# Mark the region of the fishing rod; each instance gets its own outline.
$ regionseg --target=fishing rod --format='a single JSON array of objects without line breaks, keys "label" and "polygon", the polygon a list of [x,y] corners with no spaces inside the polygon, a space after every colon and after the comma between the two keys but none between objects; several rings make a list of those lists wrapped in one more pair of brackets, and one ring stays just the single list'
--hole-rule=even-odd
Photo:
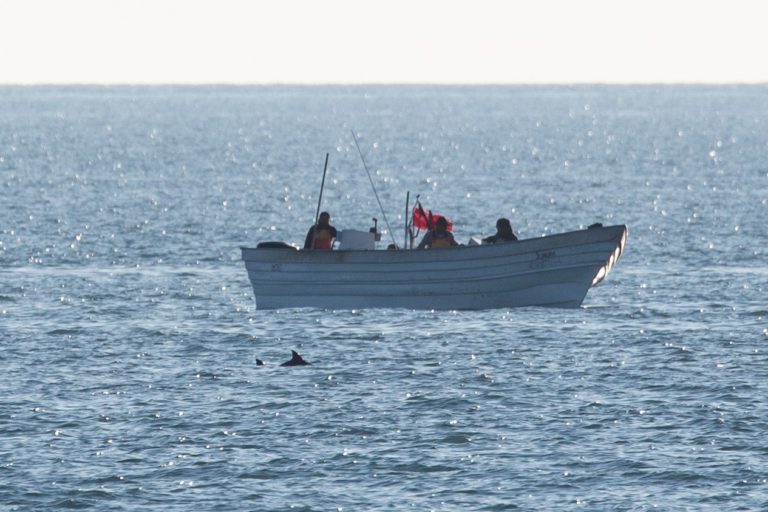
[{"label": "fishing rod", "polygon": [[385,212],[383,208],[380,200],[372,177],[361,150],[356,136],[353,129],[351,131],[352,135],[359,154],[364,167],[366,171],[373,190],[375,196],[381,211],[389,233],[395,246],[397,245],[395,240],[394,235],[391,229]]},{"label": "fishing rod", "polygon": [[326,155],[321,185],[317,208],[316,213],[312,238],[311,245],[310,247],[314,248],[315,234],[317,230],[317,226],[319,221],[319,217],[324,186],[327,170],[329,158],[329,153],[326,153]]}]

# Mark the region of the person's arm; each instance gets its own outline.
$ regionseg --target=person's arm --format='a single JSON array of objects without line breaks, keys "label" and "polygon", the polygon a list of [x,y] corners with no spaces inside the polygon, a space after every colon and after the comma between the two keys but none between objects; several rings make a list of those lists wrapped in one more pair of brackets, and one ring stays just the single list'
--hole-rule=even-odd
[{"label": "person's arm", "polygon": [[419,249],[423,249],[430,245],[431,245],[432,239],[432,234],[431,232],[427,232],[422,239],[417,248]]},{"label": "person's arm", "polygon": [[459,245],[456,241],[453,235],[454,234],[449,233],[449,241],[451,246],[457,246]]},{"label": "person's arm", "polygon": [[305,242],[304,245],[304,249],[311,249],[312,247],[314,230],[315,226],[313,225],[309,230],[306,236]]}]

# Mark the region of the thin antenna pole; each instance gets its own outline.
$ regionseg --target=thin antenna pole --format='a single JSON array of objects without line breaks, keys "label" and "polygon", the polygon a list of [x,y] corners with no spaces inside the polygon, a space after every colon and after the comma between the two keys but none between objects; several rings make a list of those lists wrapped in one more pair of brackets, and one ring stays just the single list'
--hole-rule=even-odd
[{"label": "thin antenna pole", "polygon": [[329,153],[326,153],[326,155],[321,185],[316,214],[315,220],[314,224],[315,228],[313,231],[313,235],[312,239],[311,248],[314,248],[314,244],[315,234],[317,230],[317,225],[319,221],[319,217],[324,186],[327,170],[329,158]]},{"label": "thin antenna pole", "polygon": [[408,242],[409,234],[409,203],[410,191],[407,191],[405,209],[405,218],[404,241],[403,249],[409,248]]},{"label": "thin antenna pole", "polygon": [[361,160],[369,178],[373,191],[383,216],[385,222],[393,243],[393,244],[397,245],[395,239],[384,210],[380,200],[374,183],[372,177],[361,150],[356,136],[353,129],[351,132],[359,154],[361,158]]}]

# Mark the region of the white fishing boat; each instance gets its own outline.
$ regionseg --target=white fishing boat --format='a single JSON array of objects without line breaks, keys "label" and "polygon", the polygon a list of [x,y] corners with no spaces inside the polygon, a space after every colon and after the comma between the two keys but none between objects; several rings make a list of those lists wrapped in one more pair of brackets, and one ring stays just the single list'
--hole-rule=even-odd
[{"label": "white fishing boat", "polygon": [[255,248],[242,248],[242,256],[254,291],[257,309],[266,309],[306,307],[335,309],[394,308],[449,310],[470,310],[529,306],[580,307],[589,289],[602,281],[616,264],[625,246],[628,230],[624,224],[606,227],[596,225],[586,229],[518,241],[485,245],[471,245],[439,249],[374,250],[375,233],[356,231],[341,231],[338,251],[302,250],[280,243],[264,243]]},{"label": "white fishing boat", "polygon": [[[393,242],[386,250],[376,250],[376,241],[380,240],[376,218],[370,231],[343,230],[338,236],[339,250],[300,249],[281,242],[264,242],[253,248],[242,247],[242,256],[254,291],[257,309],[270,309],[309,307],[335,309],[394,308],[449,310],[470,310],[529,306],[580,307],[589,288],[602,281],[618,261],[626,242],[628,230],[624,225],[605,227],[596,223],[587,229],[537,238],[484,245],[474,241],[468,245],[433,249],[413,249],[414,228],[431,230],[440,225],[438,215],[424,211],[417,195],[411,218],[410,193],[406,196],[405,229],[405,250],[398,250]],[[390,235],[392,231],[355,133],[351,133]],[[320,209],[329,158],[326,154],[313,232],[319,227]],[[445,218],[444,228],[450,230],[451,222]],[[314,234],[308,235],[307,242],[315,242]],[[515,238],[507,221],[510,238]],[[330,248],[326,240],[321,247]]]}]

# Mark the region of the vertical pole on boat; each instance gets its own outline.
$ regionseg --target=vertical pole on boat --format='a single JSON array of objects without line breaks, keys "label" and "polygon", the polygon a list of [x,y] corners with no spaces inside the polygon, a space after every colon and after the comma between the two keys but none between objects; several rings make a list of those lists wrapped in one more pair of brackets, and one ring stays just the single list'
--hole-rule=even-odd
[{"label": "vertical pole on boat", "polygon": [[409,235],[409,198],[411,192],[407,191],[405,209],[405,227],[404,244],[403,248],[410,248],[408,243]]},{"label": "vertical pole on boat", "polygon": [[327,170],[329,158],[329,153],[326,153],[326,155],[321,185],[316,213],[314,224],[315,228],[313,231],[313,235],[311,247],[314,248],[314,238],[317,225],[319,221],[319,217],[324,186]]}]

